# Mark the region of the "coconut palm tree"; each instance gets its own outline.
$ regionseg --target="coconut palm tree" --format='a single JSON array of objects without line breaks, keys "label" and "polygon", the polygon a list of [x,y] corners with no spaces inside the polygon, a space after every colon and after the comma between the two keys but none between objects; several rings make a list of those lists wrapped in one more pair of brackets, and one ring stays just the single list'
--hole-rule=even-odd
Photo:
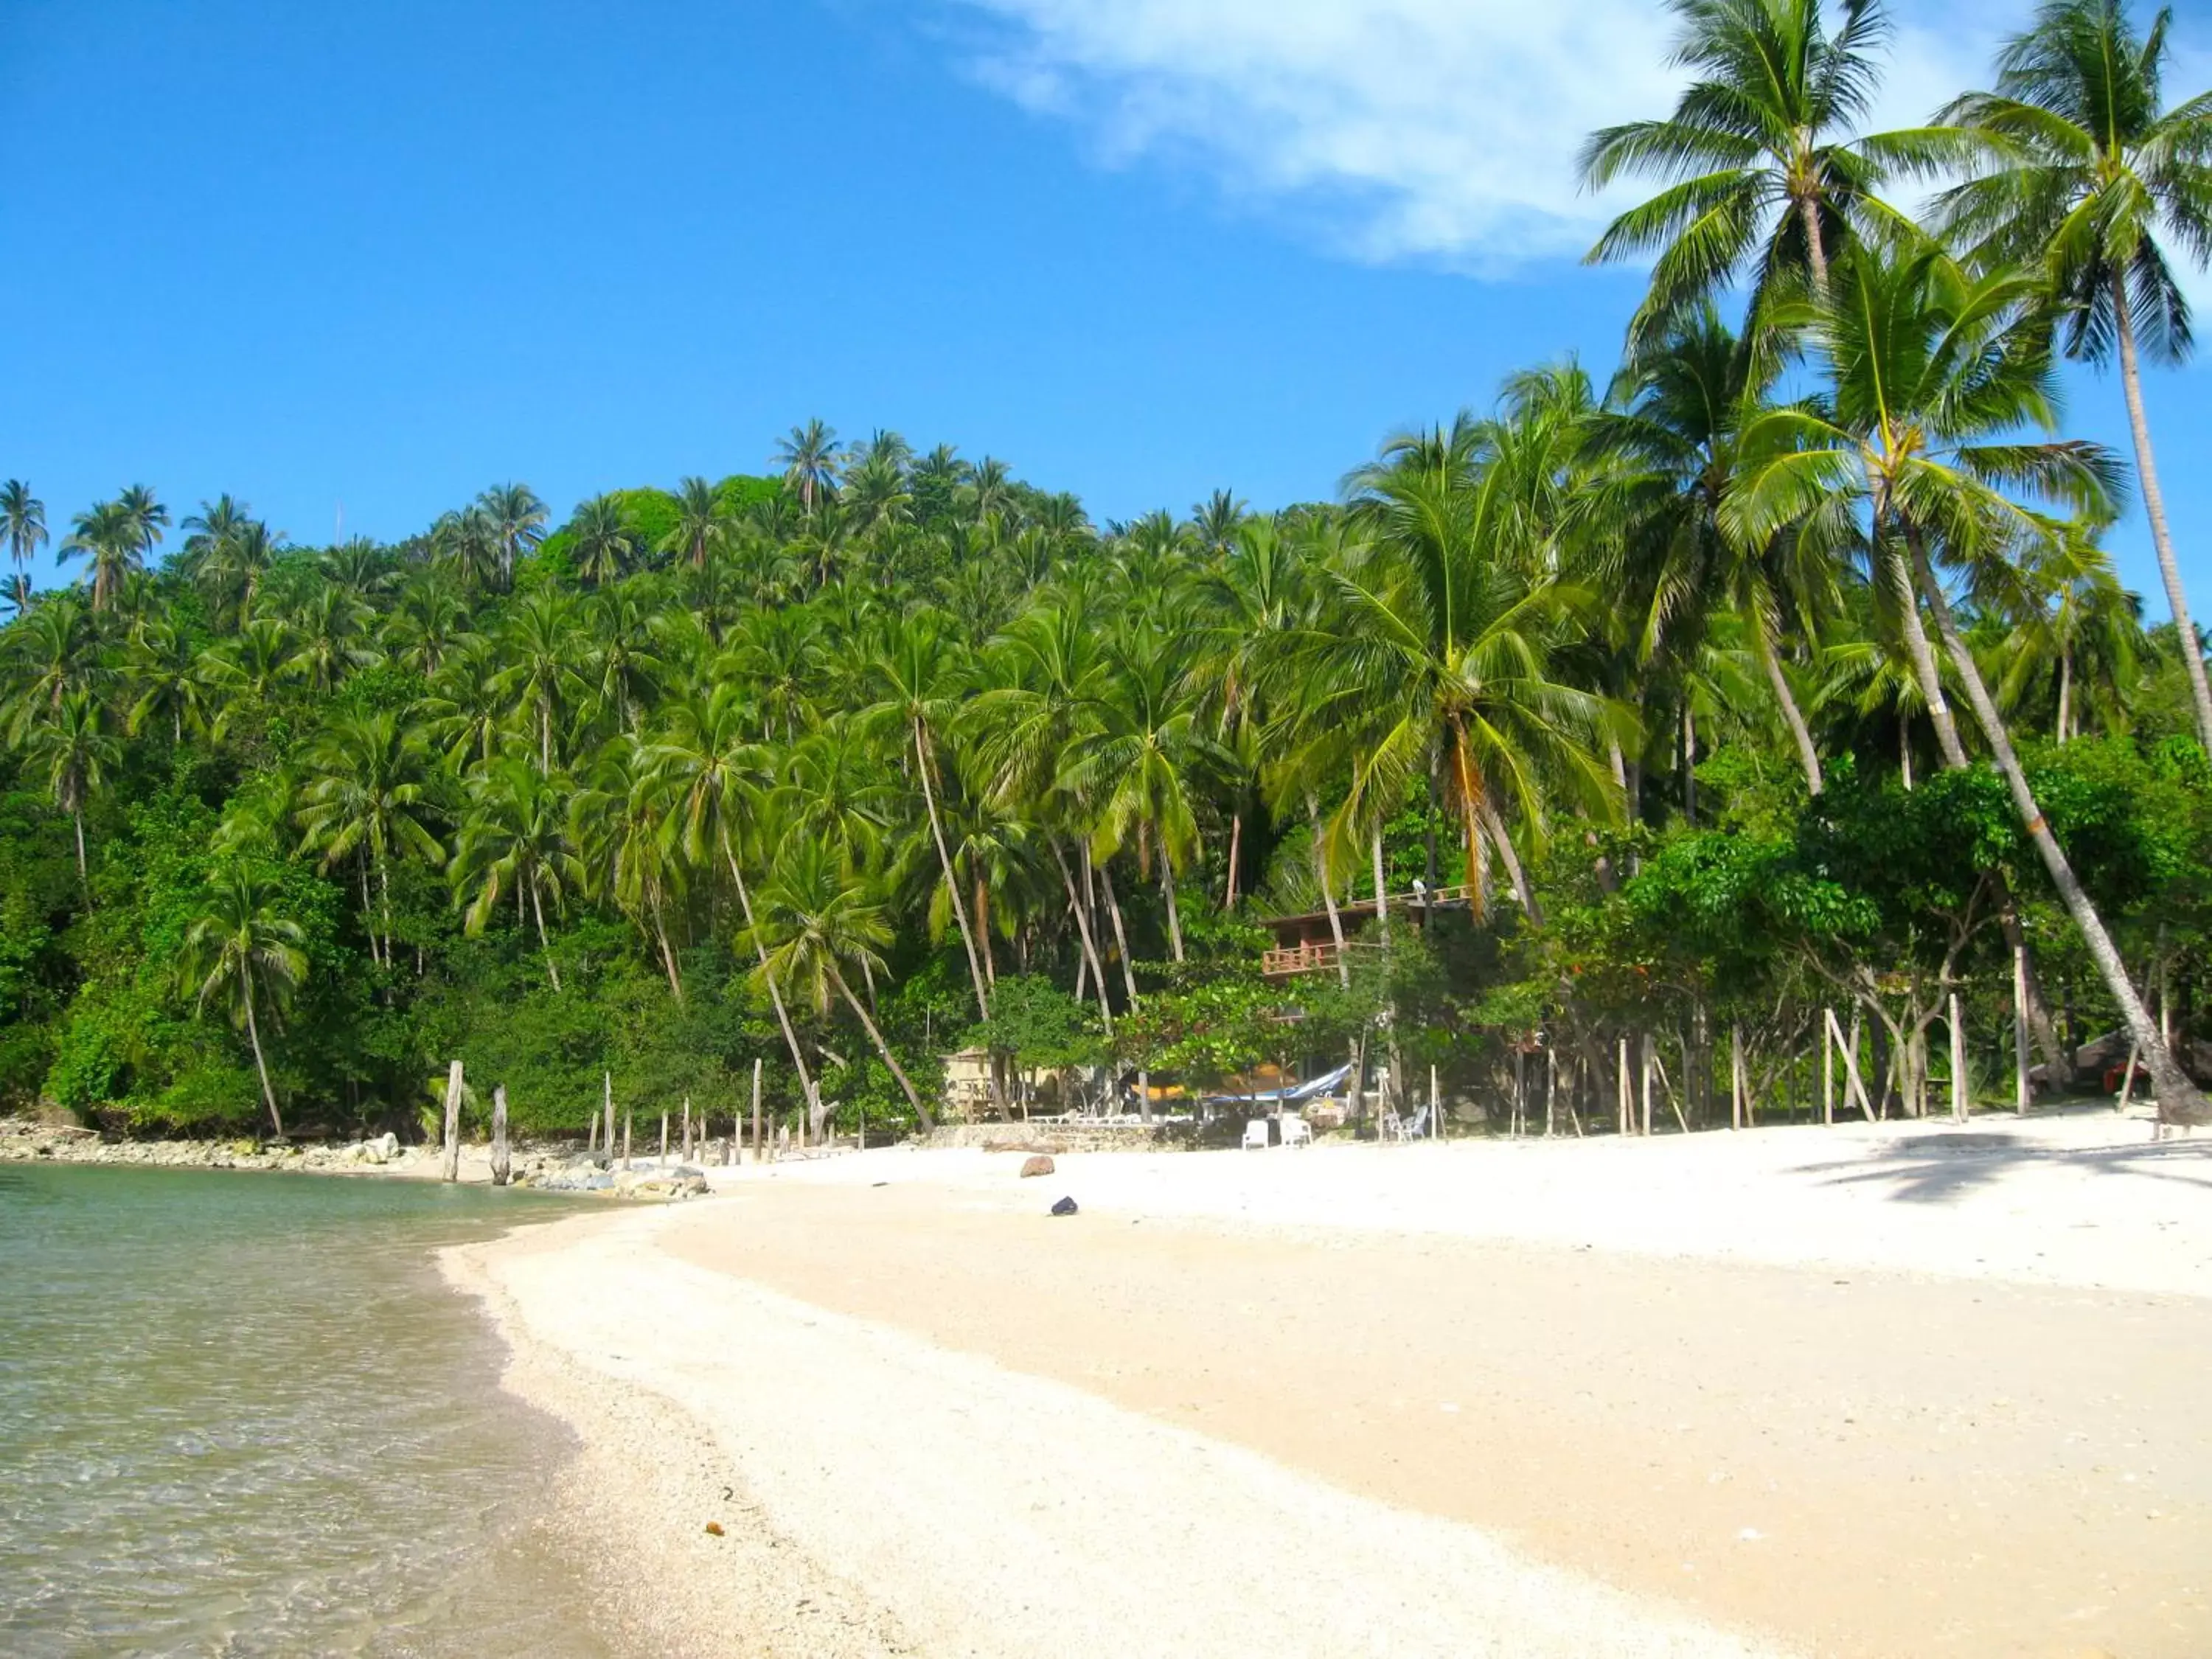
[{"label": "coconut palm tree", "polygon": [[804,510],[811,518],[820,497],[836,487],[842,453],[833,428],[817,417],[793,428],[778,444],[774,460],[781,467],[785,482],[798,489]]},{"label": "coconut palm tree", "polygon": [[240,862],[220,868],[210,880],[206,902],[186,929],[178,968],[183,984],[193,991],[199,1011],[218,997],[227,1004],[233,1022],[246,1032],[274,1133],[281,1140],[285,1133],[262,1045],[258,1011],[264,1008],[277,1016],[310,969],[301,925],[280,914],[278,888]]},{"label": "coconut palm tree", "polygon": [[469,803],[454,848],[452,868],[456,894],[468,898],[464,926],[471,937],[481,933],[506,891],[514,892],[519,927],[534,924],[552,989],[562,989],[545,916],[549,905],[557,915],[569,890],[581,884],[583,871],[567,836],[568,780],[515,757],[495,761],[469,781]]},{"label": "coconut palm tree", "polygon": [[876,699],[860,717],[878,734],[896,732],[902,746],[910,746],[927,816],[949,900],[965,949],[981,1020],[989,1019],[988,990],[976,936],[948,848],[937,798],[942,785],[937,750],[951,726],[971,681],[939,617],[924,610],[893,621],[883,646],[871,659],[871,679]]},{"label": "coconut palm tree", "polygon": [[595,586],[605,586],[620,579],[635,552],[635,538],[620,502],[604,494],[580,504],[568,526],[574,568],[580,579]]},{"label": "coconut palm tree", "polygon": [[2044,289],[2037,275],[2011,270],[1976,276],[1937,249],[1887,257],[1861,246],[1838,264],[1829,301],[1811,306],[1800,321],[1811,327],[1830,372],[1832,408],[1771,410],[1746,428],[1739,482],[1722,507],[1724,529],[1755,540],[1823,519],[1831,535],[1847,514],[1860,526],[1876,565],[1894,586],[1923,694],[1954,765],[1965,763],[1912,594],[1926,605],[2031,841],[2144,1056],[2165,1113],[2190,1122],[2208,1115],[2202,1098],[2177,1065],[2131,981],[2109,933],[2039,806],[1994,699],[1959,628],[1934,561],[1942,554],[1964,564],[2000,561],[2043,538],[2043,525],[2005,492],[2021,489],[2077,510],[2107,509],[2116,477],[2110,456],[2081,441],[2017,441],[2020,428],[2055,424],[2056,396]]},{"label": "coconut palm tree", "polygon": [[714,485],[704,478],[689,476],[680,481],[676,495],[678,517],[658,545],[660,551],[672,554],[696,568],[704,567],[711,551],[727,547],[733,527]]},{"label": "coconut palm tree", "polygon": [[2212,91],[2164,108],[2161,81],[2170,57],[2171,9],[2160,9],[2146,32],[2137,32],[2124,0],[2045,0],[2031,26],[2000,52],[1995,91],[1968,93],[1942,112],[1973,175],[1939,199],[1940,221],[1989,269],[2019,264],[2041,269],[2066,311],[2063,339],[2067,356],[2103,364],[2117,355],[2145,507],[2169,604],[2179,630],[2201,742],[2212,753],[2212,688],[2197,639],[2172,543],[2141,391],[2140,356],[2166,364],[2184,361],[2191,347],[2189,306],[2170,258],[2175,252],[2202,267],[2212,255]]},{"label": "coconut palm tree", "polygon": [[[297,816],[304,850],[319,852],[325,872],[351,856],[362,859],[362,925],[374,957],[389,967],[392,960],[390,866],[394,856],[413,856],[434,869],[444,862],[445,850],[431,826],[435,817],[434,787],[430,757],[421,732],[393,711],[345,714],[326,727],[306,750]],[[372,873],[376,886],[376,908],[371,908],[368,887]]]},{"label": "coconut palm tree", "polygon": [[121,501],[98,504],[73,519],[70,533],[56,551],[58,562],[67,562],[81,556],[90,561],[94,574],[92,600],[94,611],[105,611],[125,573],[142,565],[146,530],[141,519]]},{"label": "coconut palm tree", "polygon": [[2026,549],[2005,606],[2014,623],[1998,653],[1998,705],[2010,717],[2028,706],[2047,707],[2054,741],[2064,744],[2088,725],[2085,710],[2107,730],[2127,730],[2127,702],[2141,678],[2150,649],[2141,625],[2141,600],[2124,588],[2100,539],[2107,523],[2094,516],[2050,524],[2046,538]]},{"label": "coconut palm tree", "polygon": [[31,722],[58,709],[69,693],[93,689],[104,682],[107,673],[96,621],[81,594],[71,589],[47,594],[5,632],[9,690],[6,708],[9,742],[20,744]]},{"label": "coconut palm tree", "polygon": [[750,738],[752,719],[734,682],[721,678],[709,693],[695,690],[677,699],[666,711],[651,747],[653,764],[663,777],[675,809],[665,820],[663,834],[669,847],[680,847],[694,868],[712,869],[718,855],[730,876],[773,1007],[811,1111],[817,1101],[814,1084],[760,931],[739,849],[755,828],[758,805],[773,779],[768,751]]},{"label": "coconut palm tree", "polygon": [[668,776],[656,765],[653,752],[636,734],[624,731],[608,741],[570,805],[569,838],[579,849],[590,895],[611,901],[658,950],[673,997],[680,1005],[685,999],[680,962],[667,932],[667,908],[682,903],[684,863],[663,832],[672,814]]},{"label": "coconut palm tree", "polygon": [[1762,545],[1741,545],[1722,535],[1717,517],[1743,426],[1765,405],[1775,372],[1732,333],[1707,300],[1686,307],[1619,374],[1607,406],[1588,417],[1591,448],[1617,465],[1591,501],[1617,520],[1619,534],[1607,536],[1600,561],[1609,580],[1624,582],[1641,613],[1635,654],[1646,668],[1662,656],[1690,659],[1711,618],[1727,611],[1743,620],[1749,644],[1794,741],[1810,793],[1821,793],[1824,779],[1818,750],[1782,662],[1781,640],[1788,630],[1813,637],[1814,614],[1835,605],[1834,580],[1803,539],[1784,534]]},{"label": "coconut palm tree", "polygon": [[167,716],[172,728],[172,742],[181,748],[187,728],[198,733],[207,730],[210,703],[209,687],[201,651],[189,635],[173,621],[153,617],[143,618],[134,626],[125,659],[125,673],[131,688],[136,691],[126,721],[126,732],[136,737],[150,721]]},{"label": "coconut palm tree", "polygon": [[547,507],[527,485],[511,482],[485,489],[477,501],[497,551],[501,586],[511,586],[515,562],[541,542],[549,517]]},{"label": "coconut palm tree", "polygon": [[909,1101],[923,1131],[934,1127],[932,1115],[867,1009],[854,993],[844,974],[847,964],[861,966],[870,975],[883,965],[881,952],[892,939],[892,929],[866,876],[846,866],[813,838],[801,836],[786,841],[762,893],[758,933],[767,951],[759,973],[766,983],[788,986],[826,1016],[835,993],[855,1016]]},{"label": "coconut palm tree", "polygon": [[212,727],[215,737],[222,738],[241,712],[265,708],[280,689],[303,678],[297,633],[280,617],[263,616],[247,619],[234,637],[219,642],[202,654],[205,679],[222,704]]},{"label": "coconut palm tree", "polygon": [[27,482],[12,478],[0,484],[0,540],[4,540],[15,570],[12,585],[17,611],[27,609],[29,586],[28,564],[40,548],[49,541],[44,502],[32,495]]},{"label": "coconut palm tree", "polygon": [[511,613],[501,640],[505,665],[495,684],[509,697],[517,716],[527,718],[538,732],[540,770],[550,774],[554,762],[554,736],[562,709],[590,693],[581,672],[572,605],[556,590],[547,586],[526,595]]},{"label": "coconut palm tree", "polygon": [[1692,74],[1671,116],[1603,129],[1586,141],[1578,163],[1584,188],[1600,191],[1624,176],[1642,175],[1666,181],[1659,194],[1617,217],[1586,257],[1590,264],[1656,255],[1649,293],[1631,324],[1632,340],[1647,340],[1689,307],[1749,277],[1754,317],[1796,276],[1824,287],[1828,264],[1857,228],[1887,214],[1874,193],[1887,160],[1923,151],[1911,134],[1856,139],[1850,134],[1869,111],[1879,79],[1874,56],[1887,38],[1888,21],[1879,0],[1840,0],[1832,31],[1821,0],[1667,0],[1679,23],[1673,63]]},{"label": "coconut palm tree", "polygon": [[121,761],[120,747],[108,732],[106,705],[88,690],[66,692],[58,705],[46,709],[31,722],[22,744],[27,760],[45,775],[53,805],[71,819],[81,883],[90,898],[84,819],[87,805]]}]

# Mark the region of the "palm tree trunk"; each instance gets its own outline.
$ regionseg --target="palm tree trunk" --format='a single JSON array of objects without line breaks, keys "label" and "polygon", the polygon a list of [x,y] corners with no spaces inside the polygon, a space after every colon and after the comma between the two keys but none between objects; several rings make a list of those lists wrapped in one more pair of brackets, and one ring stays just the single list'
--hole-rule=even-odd
[{"label": "palm tree trunk", "polygon": [[88,870],[83,828],[82,810],[79,807],[71,812],[75,842],[76,862],[79,870],[81,884],[84,888],[89,901]]},{"label": "palm tree trunk", "polygon": [[384,959],[386,969],[391,968],[393,960],[389,872],[388,861],[380,856],[377,860],[380,884]]},{"label": "palm tree trunk", "polygon": [[679,1006],[685,1001],[678,964],[665,928],[659,905],[656,900],[651,911],[655,936],[674,999]]},{"label": "palm tree trunk", "polygon": [[546,963],[552,988],[558,992],[562,988],[543,915],[542,904],[536,884],[533,880],[527,884],[532,908]]},{"label": "palm tree trunk", "polygon": [[1502,820],[1492,801],[1486,797],[1480,806],[1483,825],[1504,864],[1524,915],[1530,923],[1541,927],[1544,918],[1534,891]]},{"label": "palm tree trunk", "polygon": [[1371,836],[1371,860],[1376,896],[1379,941],[1387,951],[1389,943],[1389,928],[1382,831],[1378,827]]},{"label": "palm tree trunk", "polygon": [[1226,890],[1224,908],[1225,911],[1234,912],[1238,896],[1237,881],[1239,860],[1241,854],[1242,814],[1240,811],[1232,813],[1232,827],[1227,861]]},{"label": "palm tree trunk", "polygon": [[848,1006],[858,1017],[879,1054],[897,1080],[915,1111],[919,1126],[925,1132],[935,1127],[933,1119],[910,1079],[898,1062],[868,1011],[856,1000],[839,969],[832,962],[830,970],[833,981]]},{"label": "palm tree trunk", "polygon": [[[1941,684],[1939,671],[1914,599],[1911,573],[1904,559],[1893,553],[1891,560],[1900,623],[1911,661],[1947,765],[1954,769],[1964,769],[1969,763]],[[1903,532],[1914,563],[1925,562],[1917,529],[1907,526]]]},{"label": "palm tree trunk", "polygon": [[2200,740],[2208,753],[2212,753],[2212,685],[2209,685],[2203,653],[2188,608],[2185,592],[2174,556],[2142,398],[2139,363],[2124,276],[2116,275],[2113,286],[2121,373],[2146,512],[2192,692]]},{"label": "palm tree trunk", "polygon": [[1828,264],[1822,242],[1817,203],[1808,196],[1799,198],[1798,206],[1805,236],[1815,297],[1825,304],[1830,293]]},{"label": "palm tree trunk", "polygon": [[1161,851],[1161,884],[1164,900],[1173,958],[1179,963],[1184,960],[1184,951],[1172,865],[1163,845]]},{"label": "palm tree trunk", "polygon": [[2072,665],[2070,646],[2061,646],[2060,679],[2057,716],[2056,736],[2057,742],[2063,744],[2069,739],[2072,686]]},{"label": "palm tree trunk", "polygon": [[1097,870],[1111,919],[1121,959],[1121,968],[1129,1008],[1134,1010],[1138,1002],[1138,994],[1123,919],[1107,867],[1102,865]]},{"label": "palm tree trunk", "polygon": [[2120,956],[2037,804],[2003,724],[1971,653],[1959,633],[1946,597],[1924,556],[1914,548],[1915,571],[1943,640],[2029,836],[2130,1029],[2157,1090],[2160,1120],[2168,1122],[2199,1123],[2212,1121],[2212,1111],[2174,1060],[2160,1032],[2133,986]]},{"label": "palm tree trunk", "polygon": [[1685,822],[1693,830],[1697,824],[1697,787],[1694,770],[1696,742],[1693,711],[1686,689],[1681,716],[1680,738]]},{"label": "palm tree trunk", "polygon": [[913,737],[921,781],[932,832],[965,949],[981,1020],[988,1021],[990,1018],[986,980],[978,956],[976,942],[949,853],[932,786],[930,757],[921,723],[917,720],[913,726]]},{"label": "palm tree trunk", "polygon": [[1823,793],[1824,777],[1818,753],[1808,725],[1790,689],[1771,639],[1763,626],[1753,629],[1758,653],[1798,750],[1801,765],[1806,775],[1809,793],[1817,797]]},{"label": "palm tree trunk", "polygon": [[241,964],[240,970],[249,1037],[265,1103],[270,1116],[275,1134],[281,1140],[285,1133],[258,1036],[257,1018],[253,1001],[250,967]]},{"label": "palm tree trunk", "polygon": [[774,1011],[801,1083],[803,1097],[811,1117],[816,1097],[816,1089],[769,963],[764,943],[760,939],[748,890],[725,828],[720,836],[722,849],[735,886],[749,934],[752,939]]},{"label": "palm tree trunk", "polygon": [[1329,876],[1317,800],[1310,791],[1306,797],[1312,836],[1314,860],[1322,890],[1336,956],[1336,965],[1340,988],[1349,989],[1350,979],[1344,928]]},{"label": "palm tree trunk", "polygon": [[1909,716],[1900,708],[1899,714],[1899,744],[1901,781],[1904,790],[1910,793],[1914,787]]},{"label": "palm tree trunk", "polygon": [[1103,1022],[1108,1035],[1111,1035],[1112,1024],[1102,961],[1093,939],[1087,907],[1079,896],[1060,839],[1055,834],[1048,838],[1060,872],[1078,928],[1080,945],[1095,984]]}]

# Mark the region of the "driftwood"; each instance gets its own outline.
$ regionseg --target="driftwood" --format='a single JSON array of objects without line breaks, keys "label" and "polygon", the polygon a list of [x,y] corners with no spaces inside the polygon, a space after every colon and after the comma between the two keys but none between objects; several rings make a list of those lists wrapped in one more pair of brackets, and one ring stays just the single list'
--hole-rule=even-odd
[{"label": "driftwood", "polygon": [[493,1093],[492,1121],[491,1181],[495,1187],[508,1186],[511,1176],[511,1160],[508,1134],[508,1103],[505,1087],[502,1084],[495,1086]]},{"label": "driftwood", "polygon": [[459,1135],[459,1120],[464,1086],[463,1062],[456,1059],[450,1065],[445,1102],[443,1149],[443,1180],[447,1182],[458,1182],[460,1155]]}]

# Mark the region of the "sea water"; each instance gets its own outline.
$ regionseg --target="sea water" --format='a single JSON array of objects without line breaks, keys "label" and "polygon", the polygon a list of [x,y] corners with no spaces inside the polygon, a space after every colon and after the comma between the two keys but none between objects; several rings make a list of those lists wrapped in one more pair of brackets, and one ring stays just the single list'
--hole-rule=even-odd
[{"label": "sea water", "polygon": [[590,1623],[580,1578],[535,1522],[566,1444],[563,1431],[498,1389],[500,1349],[473,1303],[444,1285],[430,1251],[566,1208],[546,1196],[391,1180],[87,1167],[0,1166],[0,1651],[13,1659],[86,1655],[592,1656],[611,1651]]}]

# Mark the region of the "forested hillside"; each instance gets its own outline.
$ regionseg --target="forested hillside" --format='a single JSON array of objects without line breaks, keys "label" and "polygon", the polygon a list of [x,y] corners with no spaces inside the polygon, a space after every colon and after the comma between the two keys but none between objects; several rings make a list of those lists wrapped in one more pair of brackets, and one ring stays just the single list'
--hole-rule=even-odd
[{"label": "forested hillside", "polygon": [[[1612,1121],[1618,1058],[1652,1037],[1689,1122],[1726,1121],[1735,1067],[1762,1108],[1814,1098],[1822,1009],[1863,1032],[1868,1088],[1906,1110],[1948,1069],[1948,999],[1960,996],[1981,1097],[2010,1101],[2017,965],[2039,1063],[2116,1026],[2131,1030],[2169,1112],[2200,1109],[2168,1053],[2212,1028],[2205,979],[2212,907],[2212,717],[2196,631],[2146,626],[2103,544],[2154,453],[2134,396],[2140,361],[2186,351],[2186,307],[2159,249],[2199,258],[2212,216],[2212,107],[2160,112],[2159,54],[2114,5],[2055,4],[1981,94],[1917,132],[1853,140],[1876,44],[1856,21],[1824,36],[1808,5],[1745,1],[1682,8],[1696,90],[1672,118],[1594,137],[1591,177],[1644,174],[1664,185],[1598,249],[1657,258],[1619,368],[1532,368],[1477,413],[1387,441],[1334,501],[1258,515],[1233,494],[1121,524],[951,448],[794,428],[770,471],[603,495],[559,524],[526,486],[501,484],[402,543],[300,546],[228,495],[183,511],[143,486],[53,523],[25,483],[0,492],[18,613],[0,634],[0,1092],[143,1130],[409,1127],[447,1059],[507,1088],[520,1124],[581,1127],[609,1069],[627,1101],[735,1110],[761,1058],[775,1110],[911,1125],[938,1110],[944,1053],[981,1042],[1012,1066],[1083,1064],[1207,1086],[1259,1063],[1334,1065],[1360,1044],[1498,1111],[1540,1048],[1556,1055],[1559,1109]],[[1322,973],[1264,980],[1257,919],[1413,889],[1474,893],[1422,930],[1373,923]],[[2136,464],[2064,435],[2056,375],[2065,356],[2114,361],[2136,417]],[[1883,204],[1939,163],[1961,178],[1916,222]],[[25,572],[51,538],[84,580],[34,592]],[[2186,606],[2172,548],[2203,539],[2154,519],[2172,609]]]}]

